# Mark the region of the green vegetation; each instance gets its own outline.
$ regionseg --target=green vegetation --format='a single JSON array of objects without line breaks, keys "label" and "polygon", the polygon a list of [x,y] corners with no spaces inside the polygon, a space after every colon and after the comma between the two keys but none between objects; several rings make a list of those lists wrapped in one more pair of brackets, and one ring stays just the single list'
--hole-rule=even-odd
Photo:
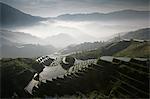
[{"label": "green vegetation", "polygon": [[71,45],[60,51],[62,54],[74,53],[75,52],[81,53],[82,52],[86,52],[100,48],[105,45],[105,42],[100,42],[96,41],[98,42],[86,42],[76,45]]},{"label": "green vegetation", "polygon": [[140,29],[136,31],[129,32],[121,37],[121,38],[126,39],[134,39],[145,40],[149,40],[150,33],[149,35],[150,31],[150,28],[142,28],[144,29]]},{"label": "green vegetation", "polygon": [[120,56],[125,57],[123,56],[130,57],[134,57],[132,58],[137,57],[141,57],[148,58],[150,55],[150,42],[145,42],[141,43],[137,42],[133,42],[130,46],[123,50],[119,52],[114,54],[114,56]]},{"label": "green vegetation", "polygon": [[4,58],[0,60],[1,66],[0,65],[1,77],[1,97],[4,98],[2,97],[8,98],[12,97],[15,92],[21,94],[22,96],[24,92],[23,90],[24,88],[29,82],[32,78],[36,71],[36,70],[31,67],[36,66],[38,67],[39,64],[33,59],[25,58],[20,58],[14,59],[8,58]]},{"label": "green vegetation", "polygon": [[79,59],[83,60],[92,59],[96,59],[100,57],[101,55],[101,50],[100,49],[98,50],[85,51],[73,54],[71,56],[76,58]]},{"label": "green vegetation", "polygon": [[96,50],[87,51],[79,52],[81,53],[77,53],[70,55],[78,59],[84,60],[91,59],[96,59],[100,57],[101,56],[116,56],[125,57],[129,57],[133,58],[138,57],[148,58],[150,55],[150,42],[148,41],[143,41],[143,42],[131,40],[132,41],[124,41],[116,42],[108,44],[105,46]]}]

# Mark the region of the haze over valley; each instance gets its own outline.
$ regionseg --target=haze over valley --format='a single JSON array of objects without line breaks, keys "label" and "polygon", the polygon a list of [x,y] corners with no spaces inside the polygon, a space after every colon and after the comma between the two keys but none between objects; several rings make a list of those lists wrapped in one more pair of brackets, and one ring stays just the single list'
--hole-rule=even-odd
[{"label": "haze over valley", "polygon": [[106,13],[95,12],[91,13],[86,13],[68,14],[64,14],[54,17],[48,17],[46,18],[34,16],[27,14],[23,12],[18,9],[13,8],[5,4],[1,3],[2,7],[2,26],[7,29],[14,31],[29,33],[32,35],[37,36],[41,38],[46,38],[46,37],[64,33],[74,37],[79,38],[79,37],[86,40],[86,38],[94,37],[100,39],[98,38],[103,38],[122,32],[127,32],[132,30],[136,30],[140,28],[149,27],[148,25],[150,20],[149,21],[149,17],[150,11],[141,11],[126,9],[128,10],[122,10]]},{"label": "haze over valley", "polygon": [[[93,12],[84,12],[80,11],[75,13],[66,13],[57,14],[54,16],[46,16],[48,17],[42,16],[39,12],[39,16],[26,13],[22,10],[18,9],[17,10],[18,6],[13,7],[6,1],[4,1],[5,3],[0,2],[2,15],[1,18],[2,19],[1,24],[2,25],[1,36],[2,45],[17,46],[17,48],[21,49],[22,48],[26,48],[23,46],[28,46],[28,44],[31,46],[39,46],[44,48],[47,49],[47,51],[44,51],[43,55],[48,54],[50,54],[59,50],[65,49],[65,47],[69,46],[73,46],[86,42],[94,42],[107,41],[114,38],[115,37],[121,35],[123,35],[131,31],[135,31],[144,28],[149,28],[149,21],[150,21],[149,17],[150,11],[149,12],[146,8],[142,8],[145,10],[134,9],[130,8],[131,9],[122,8],[124,9],[105,11],[99,11],[93,10]],[[47,53],[48,50],[47,48],[51,49],[52,50],[48,53]],[[36,51],[38,52],[36,53],[42,53],[40,52]],[[46,48],[44,47],[49,46]],[[42,54],[37,54],[40,55]],[[37,55],[32,55],[35,56]]]}]

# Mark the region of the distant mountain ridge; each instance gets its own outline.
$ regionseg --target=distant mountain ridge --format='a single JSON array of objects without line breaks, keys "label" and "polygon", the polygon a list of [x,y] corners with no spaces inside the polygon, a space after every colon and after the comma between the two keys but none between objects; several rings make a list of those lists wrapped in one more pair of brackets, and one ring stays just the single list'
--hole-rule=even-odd
[{"label": "distant mountain ridge", "polygon": [[53,53],[57,51],[57,49],[56,48],[49,44],[45,45],[40,45],[39,43],[43,42],[42,41],[40,38],[33,36],[32,35],[20,32],[13,32],[5,30],[0,30],[1,37],[0,38],[0,50],[1,48],[0,58],[15,58],[20,57],[24,58],[22,57],[29,58],[38,57],[44,55],[48,55]]},{"label": "distant mountain ridge", "polygon": [[1,38],[4,38],[12,42],[24,44],[37,44],[41,42],[41,39],[35,36],[33,36],[27,33],[19,32],[14,32],[6,30],[0,30]]},{"label": "distant mountain ridge", "polygon": [[[32,35],[28,33],[18,32],[14,32],[6,30],[0,30],[1,37],[1,41],[2,40],[4,45],[6,44],[4,44],[5,42],[3,41],[7,40],[7,43],[9,45],[19,43],[22,44],[34,44],[47,45],[51,45],[55,47],[60,48],[67,46],[71,44],[77,43],[76,38],[73,37],[67,34],[63,33],[61,33],[56,35],[50,36],[44,39],[42,39],[38,37]],[[8,43],[9,41],[11,43],[9,44]]]},{"label": "distant mountain ridge", "polygon": [[149,40],[150,38],[150,28],[145,28],[141,29],[134,31],[129,32],[122,36],[121,38],[126,39],[134,39],[145,40]]},{"label": "distant mountain ridge", "polygon": [[95,12],[97,13],[80,14],[64,14],[57,17],[55,18],[59,20],[74,21],[106,21],[115,20],[113,21],[118,20],[130,20],[134,19],[132,20],[143,19],[147,19],[148,21],[149,17],[150,11],[144,11],[128,10],[119,10],[121,11],[117,11],[108,13],[101,13]]},{"label": "distant mountain ridge", "polygon": [[45,20],[44,18],[36,16],[33,16],[29,14],[23,13],[23,12],[8,5],[1,2],[0,1],[1,11],[1,17],[0,15],[1,23],[2,27],[7,27],[5,28],[14,27],[18,27],[22,26],[31,25],[35,24],[40,21]]},{"label": "distant mountain ridge", "polygon": [[[113,39],[111,39],[105,42],[97,42],[89,43],[91,42],[87,43],[89,42],[78,44],[73,46],[69,46],[65,48],[62,51],[61,49],[61,53],[66,53],[64,54],[68,53],[66,54],[71,53],[73,53],[85,51],[95,50],[95,52],[99,50],[105,46],[106,49],[104,49],[103,54],[108,55],[112,55],[112,52],[111,50],[115,51],[113,52],[114,54],[116,50],[117,52],[119,47],[120,47],[120,50],[124,49],[124,48],[129,46],[130,44],[130,42],[125,42],[124,39],[128,39],[128,40],[132,39],[143,40],[149,40],[150,34],[150,28],[144,28],[142,29],[141,29],[125,33],[123,33],[125,34],[119,37],[121,38],[117,37],[113,37]],[[115,47],[114,45],[110,45],[115,43],[118,42],[120,43],[115,44],[118,46]],[[123,42],[120,42],[119,41],[119,40],[123,40]],[[106,48],[106,45],[110,47],[108,48]],[[111,54],[109,54],[110,52]],[[105,54],[106,53],[108,54]]]},{"label": "distant mountain ridge", "polygon": [[123,10],[107,13],[97,13],[99,12],[84,14],[63,14],[56,17],[50,17],[44,18],[36,16],[33,16],[29,14],[27,14],[23,12],[8,5],[1,2],[0,1],[1,10],[1,14],[0,19],[1,17],[1,23],[2,27],[7,27],[5,28],[14,27],[28,26],[36,24],[41,21],[48,20],[48,19],[55,20],[73,21],[104,21],[115,21],[119,20],[120,21],[129,20],[133,21],[134,20],[138,21],[143,20],[149,20],[150,11],[143,11],[127,10]]}]

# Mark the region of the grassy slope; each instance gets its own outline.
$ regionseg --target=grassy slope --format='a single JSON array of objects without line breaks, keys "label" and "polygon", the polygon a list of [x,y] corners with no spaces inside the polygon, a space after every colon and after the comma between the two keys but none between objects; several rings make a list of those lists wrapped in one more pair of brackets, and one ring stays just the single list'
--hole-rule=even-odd
[{"label": "grassy slope", "polygon": [[97,59],[98,57],[105,56],[112,56],[125,57],[129,57],[133,58],[138,57],[148,58],[150,55],[150,42],[143,42],[131,41],[129,42],[123,41],[119,42],[110,44],[109,45],[104,47],[105,48],[95,50],[82,52],[70,55],[78,59],[86,60],[89,59],[95,59],[93,58]]},{"label": "grassy slope", "polygon": [[144,43],[136,42],[132,42],[130,46],[129,46],[123,50],[114,54],[113,56],[119,56],[126,57],[124,56],[129,57],[149,57],[150,55],[150,46],[149,42],[142,42]]},{"label": "grassy slope", "polygon": [[101,50],[98,49],[98,50],[84,51],[79,53],[71,54],[70,56],[74,57],[78,59],[84,60],[91,59],[96,59],[100,57],[101,55]]},{"label": "grassy slope", "polygon": [[34,66],[39,67],[39,64],[34,60],[36,59],[24,58],[18,58],[14,59],[10,58],[4,58],[0,60],[0,68],[1,76],[0,74],[1,84],[1,90],[0,94],[1,92],[0,98],[8,98],[12,97],[14,92],[19,92],[20,94],[24,94],[23,90],[22,90],[29,82],[32,78],[35,72],[34,68],[32,67]]}]

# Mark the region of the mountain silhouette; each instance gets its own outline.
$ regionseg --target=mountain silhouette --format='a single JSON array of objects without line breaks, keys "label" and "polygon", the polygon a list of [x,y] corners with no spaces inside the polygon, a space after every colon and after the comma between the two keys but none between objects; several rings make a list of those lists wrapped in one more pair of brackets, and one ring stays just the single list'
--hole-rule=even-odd
[{"label": "mountain silhouette", "polygon": [[0,1],[1,11],[1,17],[0,15],[1,23],[2,27],[6,28],[13,27],[27,26],[35,24],[40,21],[44,20],[46,19],[37,16],[33,16],[29,14],[27,14],[19,10],[8,5],[1,2]]},{"label": "mountain silhouette", "polygon": [[20,32],[14,32],[6,30],[0,30],[1,36],[1,38],[4,38],[12,42],[24,44],[39,44],[41,41],[41,39],[35,36],[29,35],[31,34]]},{"label": "mountain silhouette", "polygon": [[110,21],[123,20],[121,21],[126,20],[135,20],[139,19],[144,20],[142,19],[146,20],[144,19],[148,20],[149,18],[150,11],[144,11],[128,10],[119,10],[121,11],[117,11],[108,13],[101,13],[95,12],[97,13],[80,14],[64,14],[57,17],[55,18],[59,20],[74,21]]}]

